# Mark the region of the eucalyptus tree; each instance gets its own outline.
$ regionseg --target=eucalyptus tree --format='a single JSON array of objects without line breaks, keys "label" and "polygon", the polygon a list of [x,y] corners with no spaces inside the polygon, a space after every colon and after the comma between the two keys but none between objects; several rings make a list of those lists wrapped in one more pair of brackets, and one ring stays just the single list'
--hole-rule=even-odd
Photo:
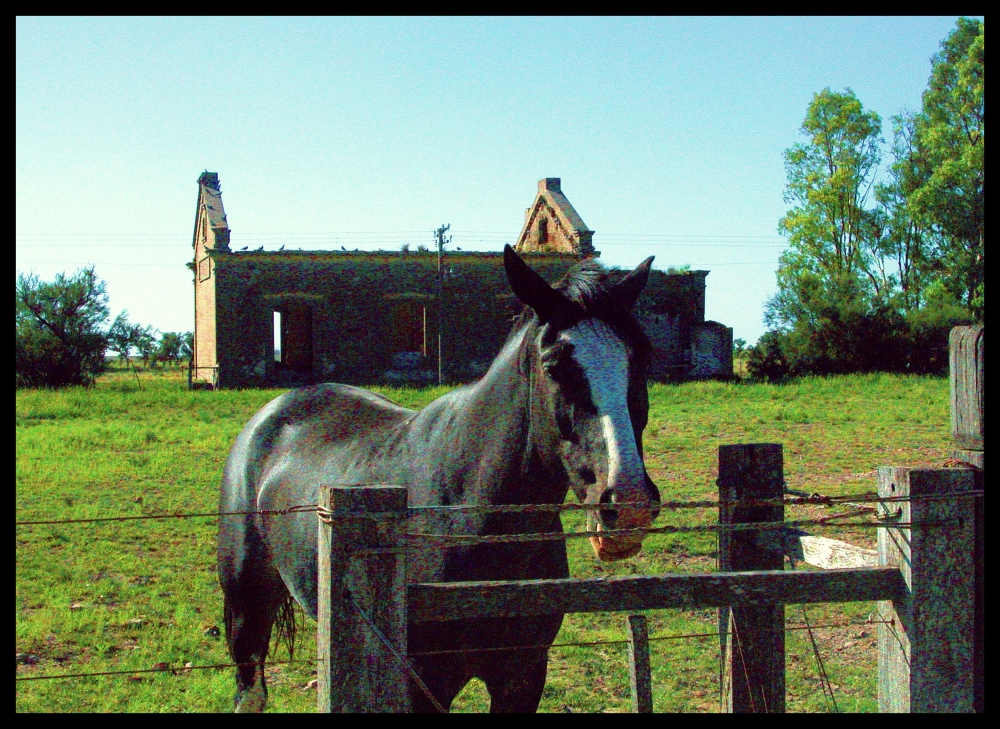
[{"label": "eucalyptus tree", "polygon": [[877,248],[880,239],[872,233],[870,204],[881,158],[881,120],[877,113],[865,110],[853,91],[835,92],[828,88],[814,95],[801,128],[808,140],[791,146],[784,154],[787,180],[784,199],[793,206],[779,222],[779,231],[788,238],[789,247],[780,257],[778,271],[778,294],[767,304],[766,319],[772,327],[782,329],[815,317],[817,305],[831,300],[860,302],[872,293],[881,293],[886,283],[875,274],[874,261],[880,254]]},{"label": "eucalyptus tree", "polygon": [[932,59],[932,70],[927,89],[923,94],[921,111],[914,117],[915,149],[919,164],[913,166],[915,178],[907,196],[908,208],[913,218],[941,235],[942,241],[936,272],[943,284],[981,320],[984,308],[984,34],[984,21],[961,18]]}]

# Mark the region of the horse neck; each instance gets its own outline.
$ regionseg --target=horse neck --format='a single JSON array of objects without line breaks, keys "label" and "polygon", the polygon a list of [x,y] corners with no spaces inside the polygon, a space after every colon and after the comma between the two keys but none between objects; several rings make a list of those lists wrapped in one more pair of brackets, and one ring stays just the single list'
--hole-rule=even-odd
[{"label": "horse neck", "polygon": [[524,503],[543,503],[565,499],[565,489],[553,488],[553,475],[539,457],[540,445],[536,430],[543,415],[533,403],[531,374],[536,368],[537,353],[533,349],[535,329],[529,325],[513,336],[494,361],[486,375],[474,385],[455,392],[452,407],[456,408],[455,426],[466,433],[476,434],[464,444],[475,453],[462,456],[477,458],[476,482],[486,487],[476,498],[493,503],[515,502]]}]

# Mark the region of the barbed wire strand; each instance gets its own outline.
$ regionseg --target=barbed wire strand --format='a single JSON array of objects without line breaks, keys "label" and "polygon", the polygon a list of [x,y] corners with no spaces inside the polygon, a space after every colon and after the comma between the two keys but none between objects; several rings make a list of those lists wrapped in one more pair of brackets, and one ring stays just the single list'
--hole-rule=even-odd
[{"label": "barbed wire strand", "polygon": [[183,513],[106,517],[75,519],[24,521],[15,522],[16,526],[86,523],[181,518],[257,515],[281,515],[295,513],[308,513],[317,511],[319,507],[314,505],[299,505],[283,509],[267,509],[248,511]]},{"label": "barbed wire strand", "polygon": [[[732,615],[727,623],[731,628],[739,654],[740,660],[743,670],[748,690],[748,695],[750,699],[752,712],[757,714],[753,694],[753,689],[749,677],[741,642],[737,628],[735,619]],[[768,709],[765,704],[765,711]]]},{"label": "barbed wire strand", "polygon": [[827,673],[814,636],[812,629],[809,623],[805,604],[800,604],[808,635],[817,664],[821,687],[825,698],[832,704],[834,713],[840,713],[836,703],[832,684]]},{"label": "barbed wire strand", "polygon": [[833,517],[829,518],[780,522],[770,522],[705,525],[701,526],[671,526],[598,531],[552,532],[505,535],[460,535],[437,533],[407,533],[403,536],[415,541],[419,540],[425,543],[435,543],[439,546],[463,546],[479,544],[523,543],[535,541],[556,541],[577,538],[613,538],[627,536],[673,533],[681,533],[785,530],[803,526],[908,529],[923,529],[957,524],[957,518],[931,522],[896,522],[830,521]]},{"label": "barbed wire strand", "polygon": [[[222,669],[259,665],[260,661],[242,663],[211,664],[196,666],[168,666],[160,668],[64,674],[50,674],[35,676],[16,677],[16,681],[50,680],[108,676],[127,676],[145,673],[154,673],[170,675],[181,675],[193,670]],[[588,641],[481,648],[453,649],[409,653],[408,657],[418,657],[464,653],[498,652],[531,649],[581,647],[591,647],[601,645],[622,645],[631,642],[626,639],[614,640]],[[718,631],[707,633],[692,633],[649,637],[648,642],[654,642],[698,638],[718,638]],[[264,661],[265,665],[276,665],[320,662],[326,659],[317,658],[312,659],[270,660]],[[812,630],[844,628],[853,627],[857,623],[832,623],[812,626]],[[743,633],[756,633],[779,632],[774,628],[744,629]],[[894,627],[894,620],[874,620],[869,618],[864,624],[887,624]],[[785,626],[780,632],[789,632],[805,630],[805,625]]]},{"label": "barbed wire strand", "polygon": [[373,633],[377,637],[383,642],[400,665],[407,671],[423,693],[439,713],[448,713],[417,673],[409,659],[402,655],[357,602],[350,591],[346,591],[346,595],[357,612]]},{"label": "barbed wire strand", "polygon": [[[974,490],[925,495],[880,497],[871,492],[840,496],[827,496],[816,494],[806,497],[725,501],[712,500],[653,502],[649,503],[631,502],[612,504],[540,504],[428,506],[408,507],[407,516],[438,512],[520,513],[578,511],[616,511],[639,508],[646,509],[717,508],[724,506],[753,507],[762,506],[832,505],[839,502],[854,506],[852,502],[887,503],[910,501],[932,501],[959,498],[981,498],[984,490]],[[279,509],[266,509],[225,512],[203,512],[44,520],[16,521],[15,526],[95,523],[99,522],[255,515],[269,516],[321,511],[322,507],[314,503]],[[362,514],[369,518],[400,517],[398,512],[373,512]],[[333,512],[326,510],[323,514],[332,519]]]},{"label": "barbed wire strand", "polygon": [[[169,666],[157,668],[68,674],[55,674],[36,676],[15,677],[16,682],[41,680],[78,678],[85,677],[131,675],[149,673],[156,673],[172,675],[177,675],[196,670],[234,668],[259,665],[261,661],[243,663],[225,664],[212,664],[197,666],[187,666],[177,667]],[[298,663],[314,663],[321,659],[316,659],[305,659],[266,661],[268,665],[276,665]]]}]

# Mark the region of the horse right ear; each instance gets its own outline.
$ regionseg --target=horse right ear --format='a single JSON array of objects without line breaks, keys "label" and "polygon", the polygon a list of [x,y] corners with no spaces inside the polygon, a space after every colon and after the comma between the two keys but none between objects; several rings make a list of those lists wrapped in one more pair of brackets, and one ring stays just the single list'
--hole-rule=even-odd
[{"label": "horse right ear", "polygon": [[566,303],[565,297],[554,289],[522,260],[509,245],[505,245],[504,252],[504,265],[509,284],[517,298],[524,304],[534,310],[539,320],[543,324],[549,321],[560,307]]}]

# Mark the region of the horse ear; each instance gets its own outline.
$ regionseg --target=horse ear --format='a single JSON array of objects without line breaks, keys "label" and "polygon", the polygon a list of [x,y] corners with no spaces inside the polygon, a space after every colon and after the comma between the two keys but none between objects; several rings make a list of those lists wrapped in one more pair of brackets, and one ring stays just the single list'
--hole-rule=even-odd
[{"label": "horse ear", "polygon": [[646,285],[654,256],[650,256],[611,288],[610,295],[625,311],[630,311],[634,307],[639,296]]},{"label": "horse ear", "polygon": [[539,320],[543,324],[550,320],[558,309],[566,302],[565,297],[554,289],[522,260],[509,245],[505,245],[504,252],[504,265],[509,284],[517,298],[524,304],[534,310]]}]

